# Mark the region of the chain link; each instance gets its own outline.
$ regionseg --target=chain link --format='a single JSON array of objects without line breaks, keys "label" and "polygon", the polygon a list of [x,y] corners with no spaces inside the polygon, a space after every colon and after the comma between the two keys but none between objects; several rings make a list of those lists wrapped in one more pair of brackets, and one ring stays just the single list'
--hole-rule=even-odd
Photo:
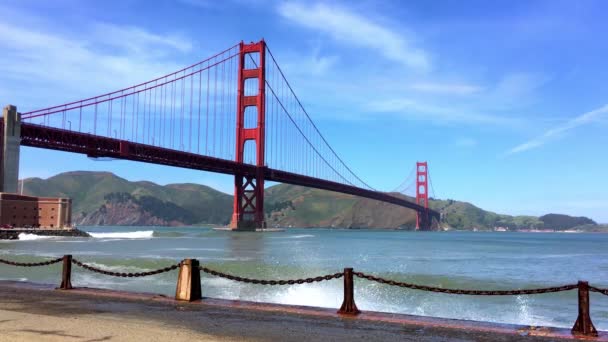
[{"label": "chain link", "polygon": [[608,296],[608,288],[600,288],[592,286],[589,286],[589,290],[591,291],[600,293]]},{"label": "chain link", "polygon": [[360,272],[354,272],[353,275],[357,276],[357,277],[384,284],[425,291],[441,293],[467,295],[486,295],[490,296],[499,295],[527,295],[534,294],[551,293],[571,290],[579,287],[577,284],[566,285],[558,287],[553,287],[532,289],[512,290],[494,290],[490,291],[486,290],[473,290],[451,289],[427,286],[395,281],[373,276]]},{"label": "chain link", "polygon": [[[476,290],[452,289],[420,285],[387,279],[366,274],[362,272],[353,272],[354,276],[383,284],[424,291],[440,293],[467,295],[499,296],[510,295],[527,295],[559,292],[572,290],[578,288],[578,284],[570,284],[557,287],[538,288],[534,289],[506,290]],[[263,285],[291,285],[326,281],[343,277],[345,273],[339,272],[322,276],[306,278],[283,280],[266,280],[243,277],[217,271],[203,266],[199,266],[199,270],[211,275],[239,282]],[[171,271],[180,267],[180,263],[168,266],[164,268],[146,272],[127,273],[123,272],[116,272],[105,270],[88,265],[76,259],[72,259],[72,263],[90,271],[106,275],[125,278],[150,276]],[[28,267],[46,266],[61,262],[64,257],[48,260],[49,261],[26,263],[0,259],[0,263],[13,266]],[[593,292],[597,292],[608,296],[608,288],[600,288],[589,285],[589,290]]]},{"label": "chain link", "polygon": [[41,262],[34,262],[30,263],[22,262],[18,262],[2,259],[0,259],[0,263],[13,266],[28,267],[34,267],[51,265],[62,261],[64,257],[60,257],[58,258]]},{"label": "chain link", "polygon": [[128,278],[135,277],[142,277],[154,275],[166,272],[179,268],[180,264],[176,264],[163,268],[151,271],[145,272],[132,273],[116,272],[105,270],[91,266],[81,262],[76,259],[72,259],[72,263],[87,270],[98,273],[111,276]]},{"label": "chain link", "polygon": [[344,274],[340,272],[323,276],[299,279],[281,280],[267,280],[255,279],[237,276],[213,270],[203,266],[199,266],[200,270],[211,275],[220,277],[235,281],[254,284],[267,285],[290,285],[308,283],[318,282],[341,278]]}]

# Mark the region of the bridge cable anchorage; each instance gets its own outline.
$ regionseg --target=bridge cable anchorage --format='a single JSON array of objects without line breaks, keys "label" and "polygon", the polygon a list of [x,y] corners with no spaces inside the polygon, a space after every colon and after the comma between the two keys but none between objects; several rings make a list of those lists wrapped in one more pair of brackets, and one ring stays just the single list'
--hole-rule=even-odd
[{"label": "bridge cable anchorage", "polygon": [[360,272],[354,272],[354,275],[360,278],[388,285],[430,292],[444,293],[448,294],[469,295],[495,296],[514,295],[528,295],[537,294],[552,293],[572,290],[578,288],[578,284],[571,284],[555,287],[551,287],[530,289],[508,290],[479,290],[453,289],[428,286],[396,281],[370,275]]},{"label": "bridge cable anchorage", "polygon": [[343,272],[314,277],[306,278],[283,280],[266,280],[250,278],[245,277],[237,276],[207,268],[203,266],[199,266],[199,270],[211,275],[235,281],[240,282],[263,285],[289,285],[309,283],[325,281],[340,278],[344,276]]},{"label": "bridge cable anchorage", "polygon": [[0,259],[0,263],[12,266],[25,267],[33,267],[46,266],[61,262],[63,259],[63,257],[58,257],[60,258],[52,259],[47,261],[37,262],[18,262],[4,259]]},{"label": "bridge cable anchorage", "polygon": [[78,266],[93,272],[111,276],[120,277],[142,277],[154,275],[163,273],[171,271],[176,269],[180,267],[180,263],[171,265],[166,267],[151,271],[145,272],[126,273],[122,272],[115,272],[101,269],[84,263],[76,259],[72,259],[72,263]]}]

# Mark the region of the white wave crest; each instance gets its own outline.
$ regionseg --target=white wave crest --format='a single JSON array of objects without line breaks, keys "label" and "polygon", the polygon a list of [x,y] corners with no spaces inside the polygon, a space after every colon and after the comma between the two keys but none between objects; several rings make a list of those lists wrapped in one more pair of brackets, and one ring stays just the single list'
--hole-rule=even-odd
[{"label": "white wave crest", "polygon": [[295,235],[288,238],[298,239],[305,238],[311,238],[316,236],[308,234],[307,234],[304,234],[300,235]]},{"label": "white wave crest", "polygon": [[110,271],[117,272],[121,272],[134,273],[151,271],[151,269],[134,266],[122,265],[117,265],[113,266],[104,264],[102,263],[90,262],[86,262],[87,265],[97,268]]},{"label": "white wave crest", "polygon": [[34,234],[24,233],[20,233],[18,236],[19,240],[24,241],[42,240],[49,239],[53,238],[53,236],[42,236]]},{"label": "white wave crest", "polygon": [[152,238],[154,231],[150,230],[146,231],[122,232],[103,232],[97,233],[89,232],[90,235],[95,238],[107,238],[130,239],[143,239]]},{"label": "white wave crest", "polygon": [[299,235],[283,236],[271,237],[271,239],[296,239],[311,238],[315,237],[315,235],[305,234],[301,234]]}]

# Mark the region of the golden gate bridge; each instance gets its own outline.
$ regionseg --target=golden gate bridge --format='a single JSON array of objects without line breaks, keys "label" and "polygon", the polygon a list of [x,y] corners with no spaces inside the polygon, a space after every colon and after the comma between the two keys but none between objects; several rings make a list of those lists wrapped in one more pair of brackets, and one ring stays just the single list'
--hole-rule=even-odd
[{"label": "golden gate bridge", "polygon": [[[266,227],[264,215],[264,181],[272,181],[339,192],[390,203],[415,210],[417,214],[417,229],[430,230],[438,226],[441,214],[429,208],[429,175],[427,162],[418,162],[409,177],[392,192],[378,191],[360,178],[333,149],[313,121],[294,91],[267,44],[263,41],[247,44],[242,42],[191,66],[147,82],[102,95],[19,114],[15,106],[7,106],[0,122],[0,191],[17,193],[19,145],[77,153],[97,158],[108,157],[234,175],[234,204],[231,227],[240,231]],[[413,188],[415,194],[408,195]]]}]

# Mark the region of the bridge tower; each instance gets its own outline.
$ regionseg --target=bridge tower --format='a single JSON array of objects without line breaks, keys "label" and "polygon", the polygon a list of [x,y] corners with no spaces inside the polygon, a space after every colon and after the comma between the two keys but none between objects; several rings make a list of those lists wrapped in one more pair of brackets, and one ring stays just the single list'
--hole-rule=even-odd
[{"label": "bridge tower", "polygon": [[[266,227],[264,215],[264,176],[265,160],[264,156],[265,144],[265,60],[266,46],[264,40],[256,43],[245,44],[241,41],[239,54],[236,133],[236,162],[240,163],[244,162],[245,143],[252,140],[255,144],[257,170],[255,175],[236,173],[235,178],[235,184],[233,214],[230,226],[233,230],[253,230]],[[247,108],[254,109],[257,114],[257,126],[252,128],[245,127],[245,113]],[[249,79],[257,79],[257,94],[251,95],[245,93],[245,82]],[[259,65],[252,69],[246,69],[246,58],[250,58],[252,54],[258,54]]]},{"label": "bridge tower", "polygon": [[3,110],[3,119],[0,123],[0,192],[5,192],[18,193],[19,158],[20,154],[21,128],[21,119],[16,107],[8,104]]},{"label": "bridge tower", "polygon": [[416,203],[424,207],[425,211],[422,213],[417,211],[417,215],[416,228],[418,230],[426,230],[430,229],[430,220],[428,208],[428,166],[426,161],[424,162],[416,162]]}]

